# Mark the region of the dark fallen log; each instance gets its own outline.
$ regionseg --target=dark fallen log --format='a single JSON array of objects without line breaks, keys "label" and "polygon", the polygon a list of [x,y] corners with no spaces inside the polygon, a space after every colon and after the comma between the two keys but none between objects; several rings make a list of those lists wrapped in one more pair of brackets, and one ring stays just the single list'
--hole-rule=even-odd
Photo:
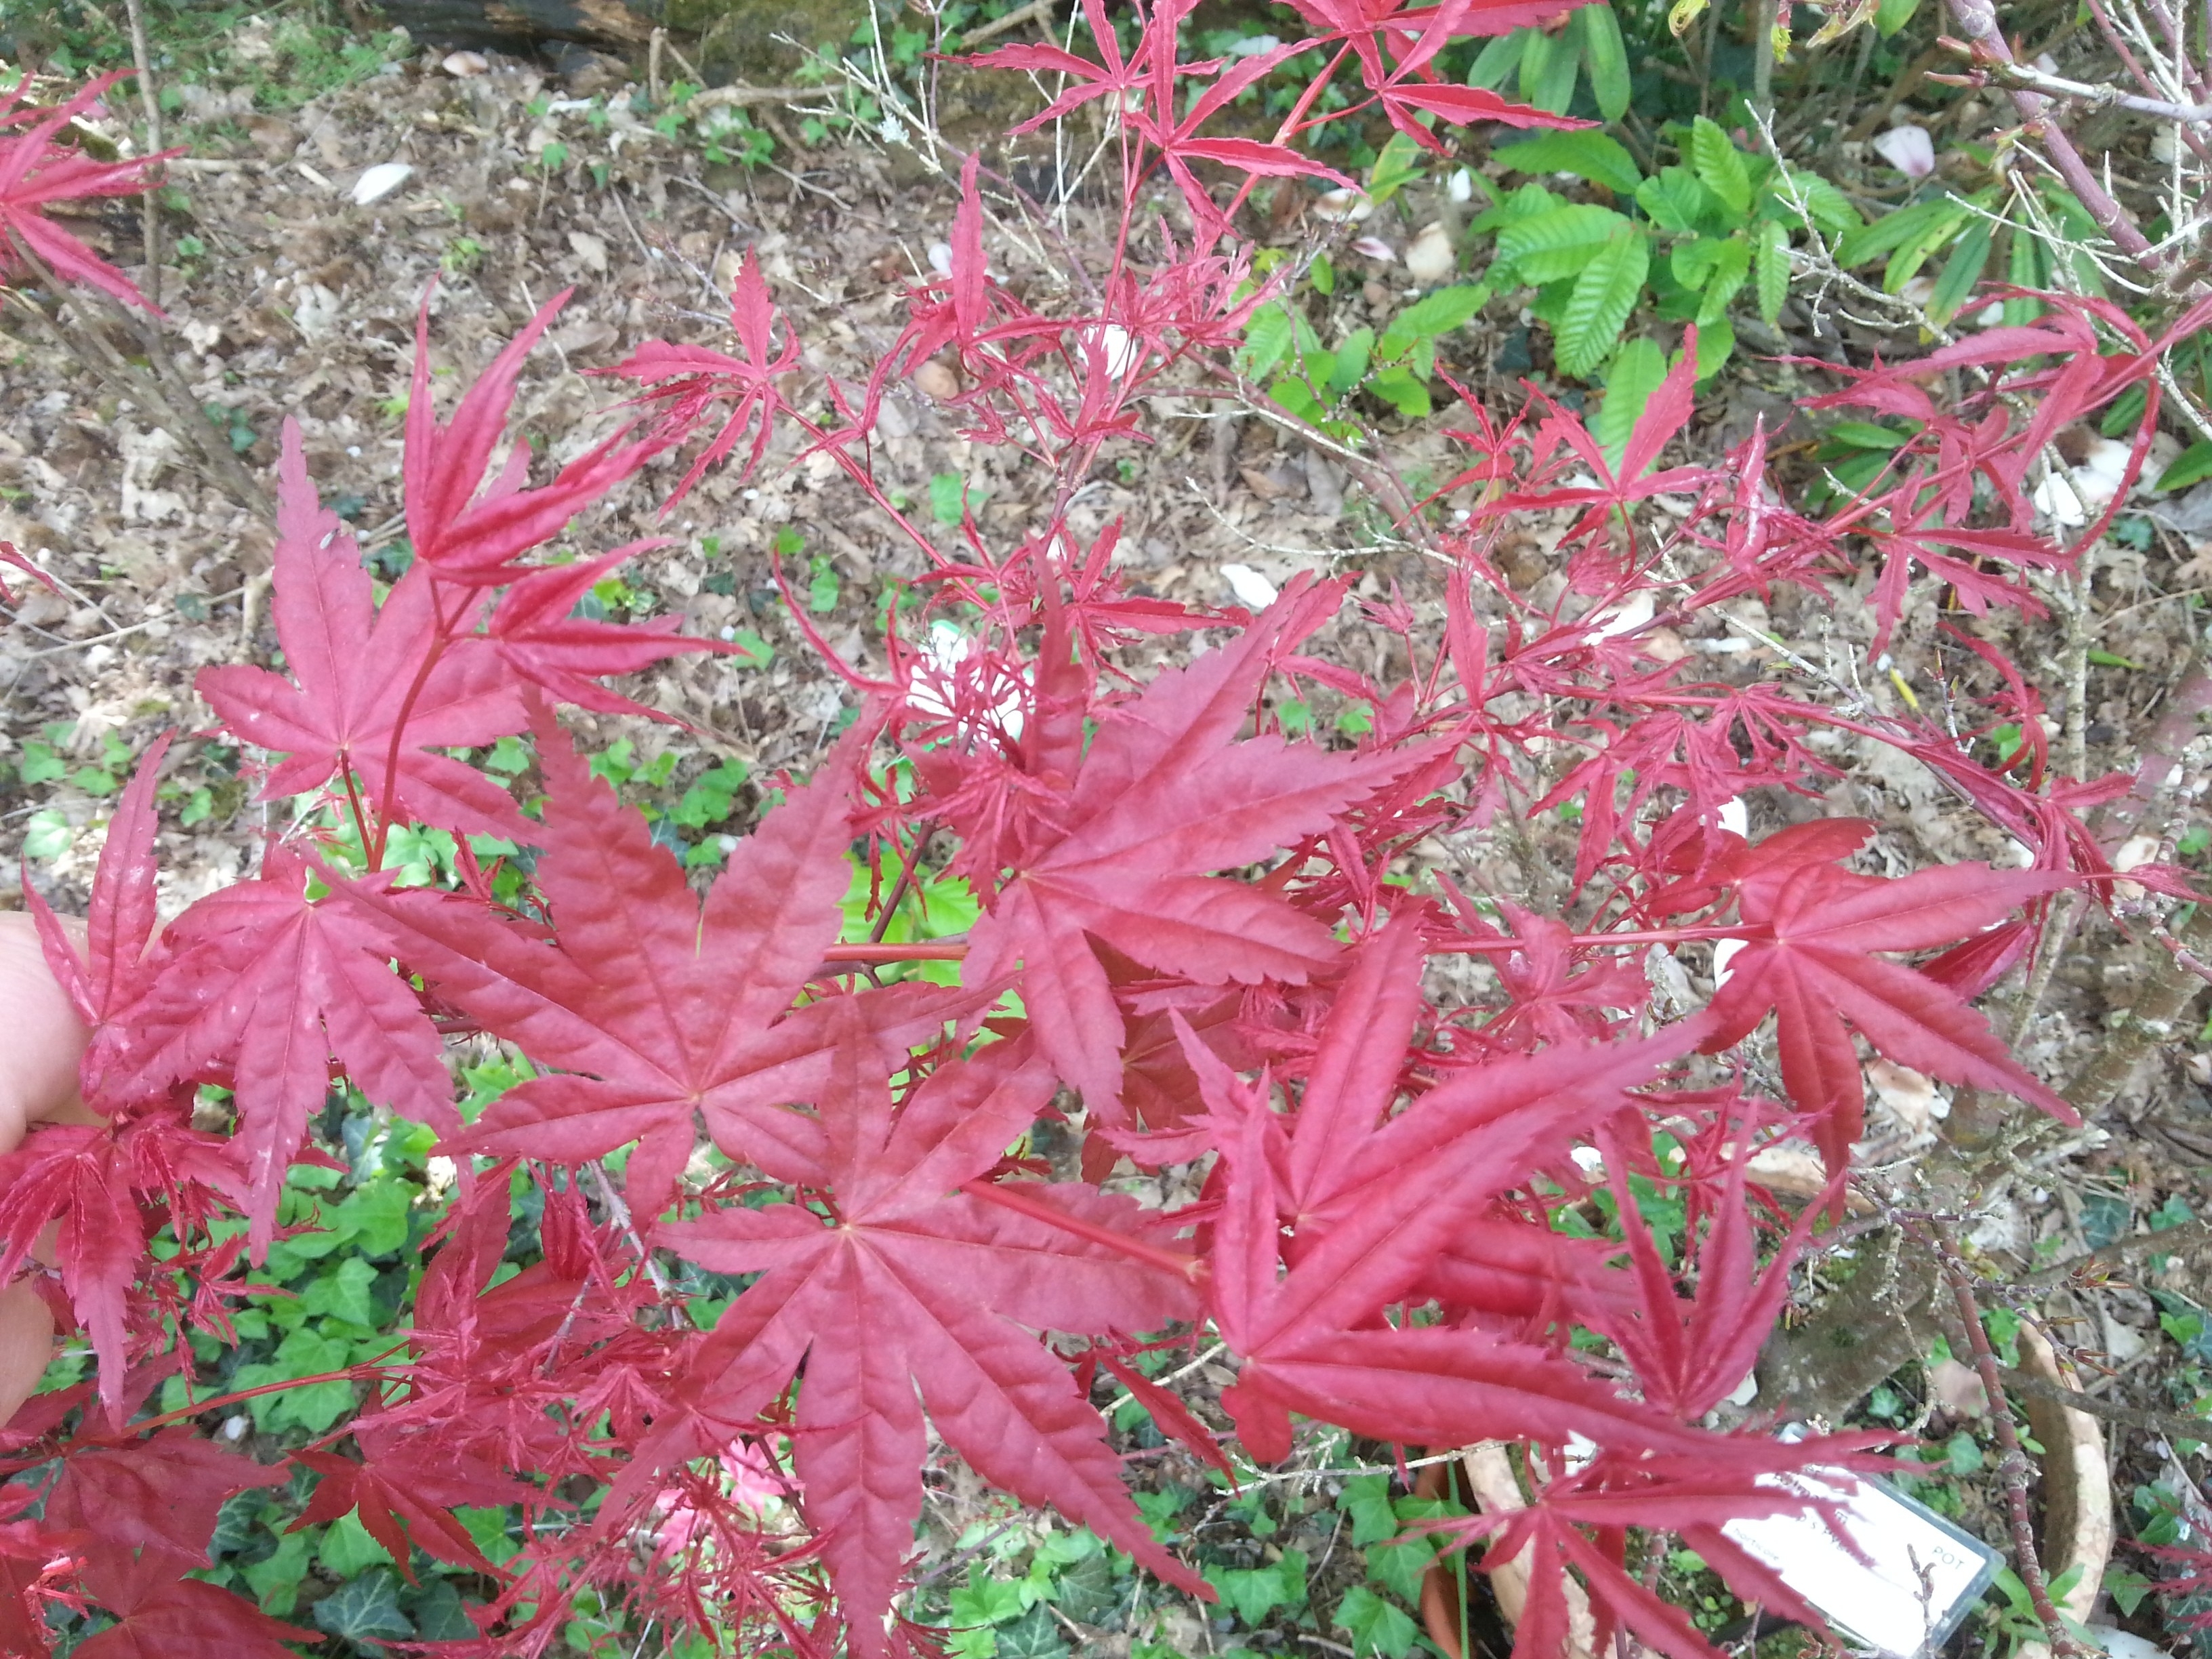
[{"label": "dark fallen log", "polygon": [[380,0],[378,9],[388,23],[404,27],[414,40],[428,46],[522,53],[551,42],[565,41],[618,50],[644,46],[661,21],[665,7],[650,0],[632,6],[621,0]]}]

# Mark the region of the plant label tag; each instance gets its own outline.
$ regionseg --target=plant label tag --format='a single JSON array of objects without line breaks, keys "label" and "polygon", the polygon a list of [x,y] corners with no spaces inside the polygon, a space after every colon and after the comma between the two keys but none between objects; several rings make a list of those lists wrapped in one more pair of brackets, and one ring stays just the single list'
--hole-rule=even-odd
[{"label": "plant label tag", "polygon": [[1891,1659],[1908,1659],[1936,1651],[1990,1581],[2002,1561],[1998,1552],[1886,1485],[1838,1468],[1765,1478],[1767,1481],[1809,1496],[1839,1500],[1835,1514],[1864,1559],[1840,1540],[1815,1513],[1732,1521],[1722,1528],[1728,1538],[1774,1569],[1784,1581],[1847,1636]]}]

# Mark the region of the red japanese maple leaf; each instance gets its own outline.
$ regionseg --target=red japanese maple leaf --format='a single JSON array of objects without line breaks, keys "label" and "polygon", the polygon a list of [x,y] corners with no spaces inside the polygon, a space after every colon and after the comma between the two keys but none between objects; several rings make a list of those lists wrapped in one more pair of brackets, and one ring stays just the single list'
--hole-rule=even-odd
[{"label": "red japanese maple leaf", "polygon": [[[97,865],[82,953],[31,881],[23,882],[22,893],[34,920],[49,967],[85,1024],[97,1030],[143,993],[152,972],[145,958],[156,927],[156,866],[153,854],[157,822],[155,804],[160,769],[173,735],[165,732],[145,751],[118,801]],[[88,1099],[98,1091],[88,1085]]]},{"label": "red japanese maple leaf", "polygon": [[[2050,871],[2000,871],[1977,863],[1942,866],[1893,880],[1857,876],[1827,861],[1789,862],[1775,858],[1737,877],[1740,913],[1754,931],[1726,963],[1727,975],[1708,1011],[1715,1027],[1702,1046],[1716,1053],[1745,1039],[1772,1011],[1784,1083],[1798,1109],[1818,1115],[1815,1139],[1829,1170],[1842,1170],[1863,1126],[1864,1095],[1860,1060],[1850,1035],[1855,1030],[1887,1058],[1954,1084],[2014,1095],[2069,1123],[2080,1121],[2069,1103],[2019,1065],[1979,1012],[1936,979],[1872,954],[1952,945],[2001,921],[2022,902],[2071,884],[2071,877]],[[1743,855],[1753,860],[1782,838],[1778,836]]]},{"label": "red japanese maple leaf", "polygon": [[403,478],[408,535],[417,561],[447,580],[478,586],[501,586],[518,574],[512,562],[555,536],[578,512],[636,470],[664,446],[665,437],[630,442],[625,428],[562,468],[552,481],[535,489],[523,487],[532,453],[526,441],[518,441],[507,462],[488,485],[484,478],[514,399],[524,360],[573,292],[565,289],[547,301],[469,388],[448,422],[436,420],[432,393],[427,299],[418,317],[413,375],[406,417]]},{"label": "red japanese maple leaf", "polygon": [[102,93],[128,74],[112,74],[89,83],[61,105],[43,109],[21,103],[31,82],[27,71],[0,99],[0,129],[16,127],[21,131],[0,138],[0,257],[17,248],[41,261],[64,281],[88,283],[148,311],[154,307],[121,273],[44,216],[41,210],[58,201],[139,193],[151,186],[146,170],[178,151],[102,164],[78,149],[56,143],[54,135],[97,103]]},{"label": "red japanese maple leaf", "polygon": [[[1600,482],[1593,485],[1553,485],[1505,493],[1477,510],[1483,516],[1499,516],[1560,506],[1583,506],[1584,513],[1567,535],[1573,541],[1595,535],[1608,518],[1630,503],[1653,495],[1693,489],[1714,476],[1707,468],[1678,467],[1655,473],[1649,470],[1691,417],[1697,368],[1697,331],[1688,329],[1680,358],[1642,410],[1616,465],[1575,414],[1556,404],[1537,429],[1536,449],[1539,462],[1556,449],[1570,454]],[[1479,469],[1457,478],[1448,489],[1477,478]]]},{"label": "red japanese maple leaf", "polygon": [[770,441],[774,417],[789,408],[777,380],[800,366],[800,347],[787,326],[783,352],[771,356],[775,313],[753,250],[748,247],[731,295],[731,325],[744,356],[734,356],[695,346],[647,341],[608,373],[636,380],[648,388],[637,401],[663,404],[663,432],[672,439],[690,432],[718,404],[732,405],[720,429],[698,456],[666,502],[664,511],[674,507],[705,474],[731,454],[750,426],[754,428],[754,441],[739,477],[749,476],[759,466]]},{"label": "red japanese maple leaf", "polygon": [[51,1225],[61,1283],[99,1358],[100,1393],[112,1409],[122,1401],[131,1343],[125,1300],[143,1259],[149,1225],[137,1194],[161,1194],[185,1214],[205,1211],[208,1194],[241,1200],[245,1188],[218,1138],[193,1131],[166,1110],[158,1109],[106,1127],[46,1125],[0,1159],[0,1284],[12,1278]]},{"label": "red japanese maple leaf", "polygon": [[817,1156],[816,1132],[772,1103],[805,1097],[826,1073],[841,1002],[853,1001],[887,1065],[975,998],[949,988],[908,985],[822,1000],[789,1012],[842,925],[842,902],[849,883],[846,797],[866,723],[735,849],[702,907],[676,860],[589,769],[548,717],[536,729],[549,797],[535,876],[560,933],[496,916],[467,896],[348,889],[351,901],[385,919],[398,956],[451,1002],[556,1073],[526,1081],[497,1099],[455,1146],[574,1164],[639,1139],[625,1175],[640,1218],[659,1212],[696,1142],[696,1114],[726,1152],[775,1172]]},{"label": "red japanese maple leaf", "polygon": [[[58,593],[59,590],[52,577],[26,557],[10,543],[0,539],[0,566],[13,567],[30,575],[52,592]],[[0,604],[15,604],[15,599],[4,579],[0,579]]]},{"label": "red japanese maple leaf", "polygon": [[1379,1438],[1435,1445],[1532,1436],[1557,1441],[1575,1431],[1602,1443],[1687,1451],[1697,1437],[1616,1394],[1548,1349],[1508,1341],[1480,1327],[1391,1325],[1382,1316],[1393,1304],[1420,1298],[1432,1263],[1507,1190],[1565,1153],[1572,1136],[1620,1107],[1624,1093],[1694,1044],[1698,1030],[1684,1024],[1653,1038],[1498,1060],[1457,1072],[1385,1121],[1419,1002],[1418,937],[1410,915],[1365,945],[1322,1034],[1288,1135],[1259,1091],[1241,1083],[1194,1040],[1185,1045],[1212,1106],[1226,1174],[1212,1253],[1212,1299],[1217,1325],[1244,1363],[1224,1398],[1253,1455],[1271,1462],[1288,1455],[1291,1409]]},{"label": "red japanese maple leaf", "polygon": [[143,1562],[88,1572],[88,1589],[118,1620],[72,1650],[82,1659],[295,1659],[296,1651],[286,1643],[321,1643],[324,1633],[276,1621],[240,1595],[203,1581],[164,1576]]},{"label": "red japanese maple leaf", "polygon": [[[1334,961],[1338,948],[1326,924],[1251,884],[1214,878],[1205,872],[1252,864],[1325,828],[1340,811],[1433,754],[1432,744],[1352,757],[1268,734],[1237,740],[1276,650],[1295,644],[1327,620],[1341,596],[1340,586],[1297,581],[1235,644],[1158,677],[1141,696],[1097,714],[1096,738],[1082,748],[1085,714],[1080,698],[1042,696],[1023,738],[1030,809],[1011,834],[998,836],[957,797],[952,812],[977,866],[1011,866],[971,935],[963,983],[981,989],[1021,964],[1024,1005],[1044,1053],[1092,1109],[1118,1124],[1125,1024],[1091,935],[1140,963],[1202,983],[1301,982]],[[958,763],[942,751],[916,752],[933,786],[956,786]]]},{"label": "red japanese maple leaf", "polygon": [[270,847],[259,877],[210,894],[179,917],[165,935],[160,975],[121,1025],[102,1085],[112,1096],[141,1097],[225,1065],[236,1096],[253,1247],[259,1253],[273,1233],[276,1200],[286,1174],[328,1091],[332,1057],[370,1099],[440,1129],[459,1127],[441,1038],[412,990],[391,971],[388,930],[355,905],[308,899],[309,865],[287,848]]},{"label": "red japanese maple leaf", "polygon": [[492,648],[518,676],[544,688],[562,701],[604,713],[628,713],[660,720],[672,718],[596,684],[598,678],[630,674],[679,653],[737,650],[719,641],[678,636],[681,618],[672,615],[622,624],[595,621],[574,614],[577,605],[592,586],[619,563],[662,542],[641,541],[618,548],[590,561],[530,571],[514,581],[493,611],[485,633]]},{"label": "red japanese maple leaf", "polygon": [[452,1513],[455,1506],[502,1507],[518,1502],[543,1503],[545,1495],[512,1480],[499,1478],[418,1442],[364,1463],[326,1452],[295,1451],[290,1458],[322,1475],[307,1507],[288,1531],[326,1523],[356,1510],[362,1526],[388,1552],[409,1581],[413,1583],[410,1542],[442,1561],[499,1578],[500,1570],[483,1555],[468,1530]]},{"label": "red japanese maple leaf", "polygon": [[[287,421],[283,430],[272,612],[292,679],[258,667],[235,665],[203,670],[197,688],[232,730],[246,740],[288,755],[270,773],[261,798],[286,798],[337,781],[342,789],[358,785],[368,803],[385,799],[393,731],[404,696],[435,650],[440,599],[429,564],[418,558],[379,608],[356,542],[335,514],[324,510],[307,471],[296,422]],[[507,664],[481,639],[461,639],[435,657],[412,706],[398,752],[397,799],[414,817],[449,829],[528,839],[532,829],[504,791],[483,773],[431,749],[481,745],[522,729],[527,720]]]},{"label": "red japanese maple leaf", "polygon": [[884,1624],[921,1510],[925,1406],[939,1434],[992,1484],[1090,1527],[1170,1583],[1202,1593],[1204,1581],[1155,1542],[1122,1486],[1120,1462],[1103,1440],[1103,1422],[1035,1330],[1105,1334],[1152,1329],[1197,1311],[1188,1279],[1093,1240],[1113,1232],[1138,1241],[1175,1226],[1096,1188],[1022,1186],[1030,1208],[1067,1217],[1067,1229],[975,1195],[981,1178],[1050,1101],[1052,1073],[1026,1040],[988,1045],[973,1061],[948,1063],[895,1110],[880,1060],[848,999],[831,1004],[853,1035],[807,1121],[821,1150],[797,1176],[823,1203],[729,1207],[660,1229],[659,1238],[714,1271],[763,1274],[732,1305],[693,1360],[689,1393],[694,1413],[643,1463],[682,1461],[706,1449],[717,1425],[732,1435],[781,1395],[803,1366],[794,1438],[798,1474],[859,1654],[884,1652]]}]

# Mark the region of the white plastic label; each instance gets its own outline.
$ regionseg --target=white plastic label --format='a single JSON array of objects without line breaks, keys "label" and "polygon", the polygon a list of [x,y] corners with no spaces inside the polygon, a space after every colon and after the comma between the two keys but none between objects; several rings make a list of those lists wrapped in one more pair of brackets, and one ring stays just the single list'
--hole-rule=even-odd
[{"label": "white plastic label", "polygon": [[1907,1659],[1938,1648],[1971,1602],[1978,1596],[2000,1562],[1999,1553],[1884,1486],[1843,1470],[1820,1469],[1766,1480],[1806,1496],[1840,1499],[1837,1516],[1866,1559],[1854,1556],[1816,1512],[1728,1522],[1722,1529],[1734,1542],[1774,1569],[1781,1578],[1844,1634],[1893,1659]]}]

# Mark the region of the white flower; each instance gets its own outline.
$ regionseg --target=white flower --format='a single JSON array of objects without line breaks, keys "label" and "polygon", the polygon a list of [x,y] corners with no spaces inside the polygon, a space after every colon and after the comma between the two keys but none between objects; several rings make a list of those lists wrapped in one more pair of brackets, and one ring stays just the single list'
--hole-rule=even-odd
[{"label": "white flower", "polygon": [[1352,244],[1352,251],[1365,258],[1382,263],[1396,262],[1396,251],[1386,241],[1376,236],[1362,236]]},{"label": "white flower", "polygon": [[1917,180],[1928,177],[1935,171],[1935,155],[1931,137],[1925,128],[1909,124],[1892,128],[1872,140],[1872,147],[1890,164],[1910,179]]}]

